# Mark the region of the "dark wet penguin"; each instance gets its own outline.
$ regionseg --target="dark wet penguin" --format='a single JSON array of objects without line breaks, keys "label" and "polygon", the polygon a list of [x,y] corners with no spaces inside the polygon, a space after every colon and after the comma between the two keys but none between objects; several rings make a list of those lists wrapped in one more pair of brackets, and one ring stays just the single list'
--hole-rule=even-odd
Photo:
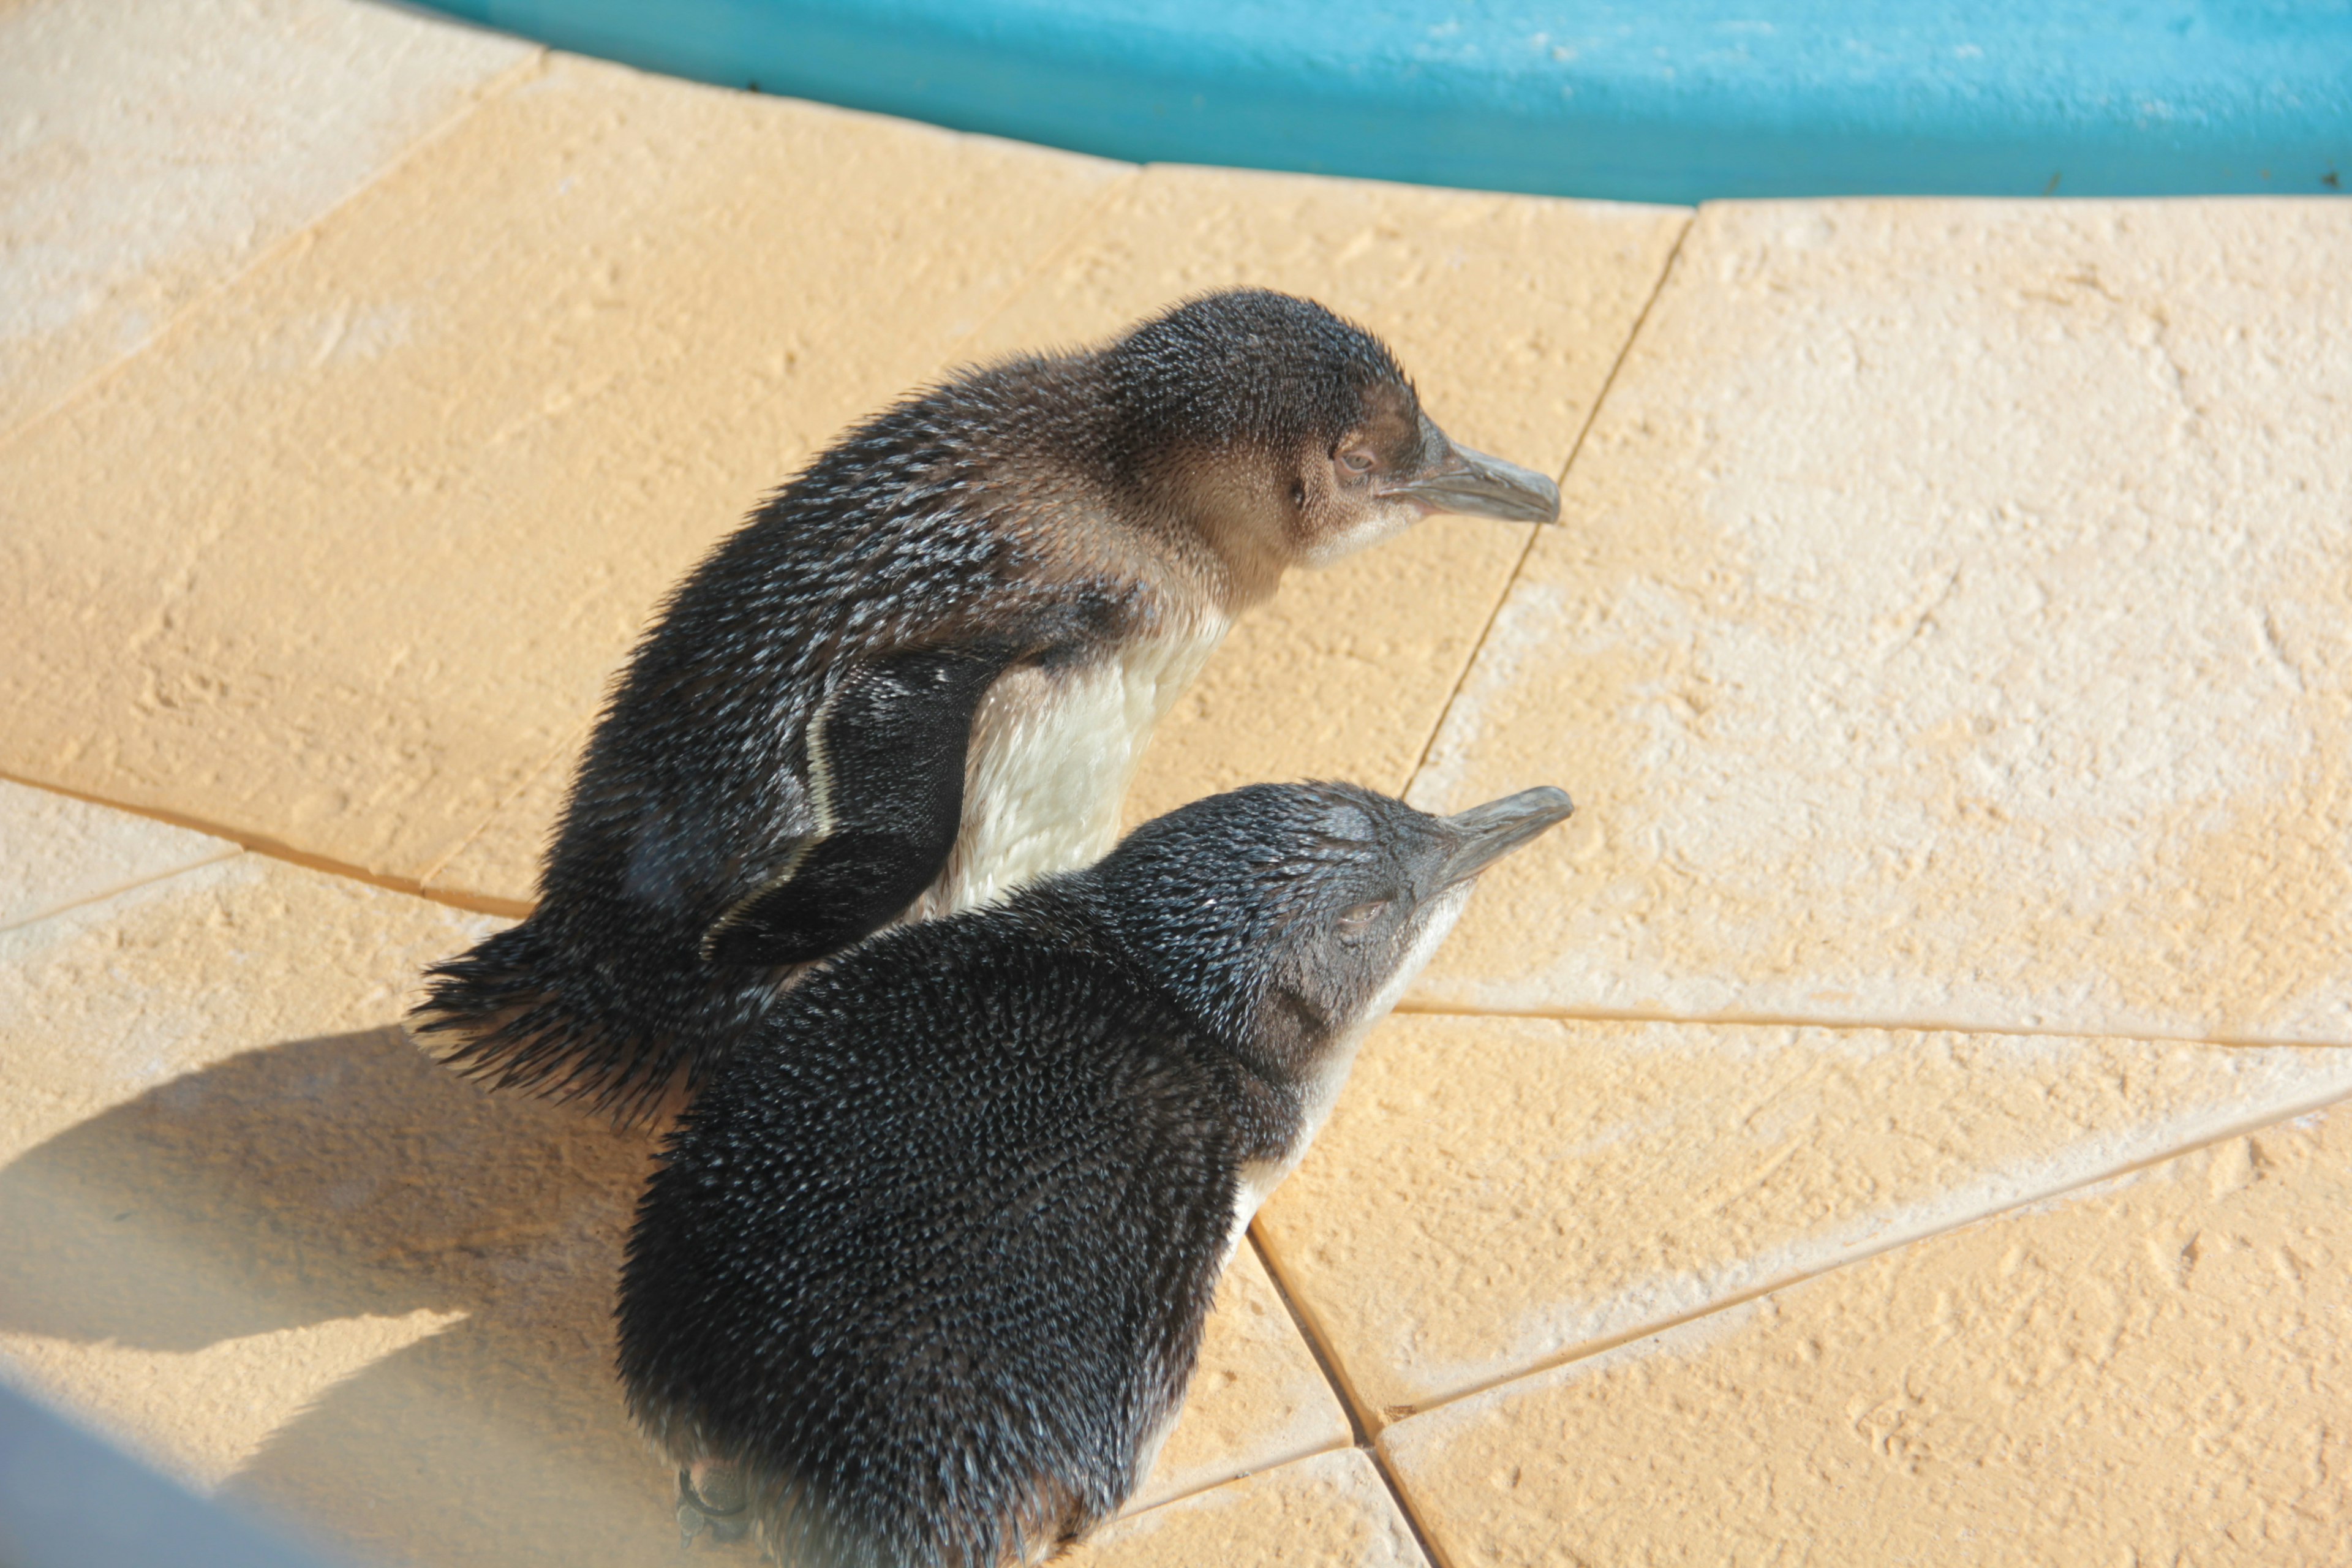
[{"label": "dark wet penguin", "polygon": [[626,1112],[646,1110],[678,1078],[698,1079],[804,964],[892,924],[983,903],[1038,876],[1090,863],[1115,837],[1121,797],[1150,730],[1243,608],[1269,595],[1286,567],[1326,563],[1443,510],[1526,520],[1557,516],[1550,480],[1451,444],[1379,341],[1307,300],[1244,289],[1197,299],[1090,353],[1014,360],[961,374],[859,426],[779,492],[684,582],[633,656],[593,737],[543,870],[535,914],[436,970],[412,1026],[429,1050],[499,1086],[546,1087]]},{"label": "dark wet penguin", "polygon": [[1043,880],[1000,906],[890,931],[815,974],[760,1026],[759,1048],[734,1053],[688,1110],[639,1208],[619,1302],[620,1364],[633,1414],[680,1474],[681,1523],[732,1534],[752,1524],[772,1554],[797,1568],[991,1568],[1047,1552],[1114,1513],[1144,1475],[1182,1399],[1217,1279],[1256,1206],[1297,1162],[1331,1108],[1367,1027],[1388,1010],[1454,921],[1481,868],[1569,815],[1566,795],[1538,788],[1444,819],[1349,785],[1259,786],[1196,803],[1140,827],[1097,867]]}]

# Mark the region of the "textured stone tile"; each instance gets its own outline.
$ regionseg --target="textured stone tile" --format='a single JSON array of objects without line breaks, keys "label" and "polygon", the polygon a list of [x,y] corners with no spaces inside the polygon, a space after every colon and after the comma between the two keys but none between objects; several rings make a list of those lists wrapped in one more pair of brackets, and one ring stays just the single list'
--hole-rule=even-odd
[{"label": "textured stone tile", "polygon": [[539,872],[593,729],[583,722],[549,756],[537,771],[443,862],[425,876],[423,890],[432,896],[448,898],[520,919],[536,903]]},{"label": "textured stone tile", "polygon": [[1393,1017],[1368,1042],[1328,1127],[1256,1221],[1272,1259],[1372,1419],[1391,1418],[1808,1274],[2352,1092],[2352,1051],[2331,1047],[2228,1047],[2135,1040],[1420,1016]]},{"label": "textured stone tile", "polygon": [[[226,1338],[194,1349],[168,1349],[10,1331],[0,1332],[0,1379],[36,1393],[50,1404],[103,1420],[117,1438],[191,1487],[216,1490],[259,1454],[272,1433],[323,1393],[467,1316],[421,1307],[395,1317],[362,1314]],[[160,1280],[175,1284],[185,1276],[168,1267],[157,1270]]]},{"label": "textured stone tile", "polygon": [[[609,1312],[621,1246],[653,1146],[557,1107],[481,1093],[423,1060],[388,1028],[419,965],[491,928],[485,917],[243,855],[0,933],[0,1375],[72,1409],[191,1481],[226,1489],[368,1559],[437,1563],[638,1563],[675,1539],[665,1479],[626,1422],[613,1377]],[[1147,1503],[1348,1442],[1346,1418],[1254,1253],[1245,1249],[1222,1287],[1190,1403],[1139,1499]]]},{"label": "textured stone tile", "polygon": [[492,101],[177,326],[165,341],[0,453],[0,768],[104,798],[152,806],[391,878],[417,879],[446,858],[593,712],[609,673],[665,588],[818,444],[935,366],[1125,171],[1121,166],[562,58]]},{"label": "textured stone tile", "polygon": [[2352,1560],[2352,1440],[2340,1393],[2352,1380],[2352,1110],[2341,1110],[2188,1155],[2119,1183],[1908,1247],[1598,1357],[1472,1397],[1390,1428],[1381,1442],[1437,1549],[1457,1566],[1590,1563],[2310,1563]]},{"label": "textured stone tile", "polygon": [[[1146,169],[1066,245],[1007,307],[953,351],[956,361],[1097,341],[1186,296],[1222,285],[1255,284],[1306,294],[1369,324],[1391,342],[1437,416],[1462,440],[1557,474],[1689,217],[1685,210],[1511,197],[1295,176],[1163,166]],[[1294,574],[1273,604],[1246,617],[1163,724],[1129,798],[1129,818],[1140,821],[1200,795],[1259,779],[1341,775],[1389,789],[1402,788],[1526,544],[1527,527],[1443,518],[1323,573]],[[538,858],[571,777],[574,751],[501,808],[487,828],[432,877],[433,887],[518,910],[532,897]]]},{"label": "textured stone tile", "polygon": [[1425,1568],[1427,1562],[1374,1468],[1362,1452],[1349,1448],[1293,1463],[1117,1521],[1062,1561],[1076,1568],[1193,1568],[1205,1563],[1225,1568],[1310,1564],[1350,1568]]},{"label": "textured stone tile", "polygon": [[1708,207],[1696,221],[1566,486],[1570,528],[1539,540],[1415,787],[1426,805],[1458,805],[1541,781],[1566,786],[1583,805],[1576,823],[1500,866],[1418,994],[1446,1008],[1787,1018],[2263,1039],[2352,1041],[2352,209],[2328,203],[2212,201],[2145,204],[1842,203]]},{"label": "textured stone tile", "polygon": [[129,5],[81,0],[25,0],[0,9],[0,103],[8,106],[0,193],[0,433],[10,429],[149,340],[178,312],[326,213],[538,56],[535,46],[383,7],[339,0],[147,0]]},{"label": "textured stone tile", "polygon": [[624,1417],[610,1373],[609,1302],[620,1237],[646,1170],[648,1145],[554,1108],[487,1097],[429,1064],[385,1028],[417,963],[480,932],[481,918],[250,856],[194,869],[0,936],[0,1358],[10,1379],[31,1386],[189,1479],[221,1489],[365,1560],[462,1563],[642,1562],[619,1542],[675,1538],[659,1482]]},{"label": "textured stone tile", "polygon": [[[971,346],[985,353],[1094,340],[1193,293],[1226,285],[1264,285],[1307,296],[1370,326],[1391,343],[1439,423],[1465,443],[1558,475],[1690,215],[1684,209],[1550,200],[1237,171],[1155,165],[1123,193]],[[1402,788],[1527,542],[1528,526],[1442,518],[1323,573],[1293,574],[1274,604],[1242,620],[1202,678],[1164,721],[1130,797],[1129,818],[1140,821],[1208,793],[1262,779],[1341,775],[1386,789]]]},{"label": "textured stone tile", "polygon": [[494,921],[247,854],[157,879],[0,934],[0,1055],[6,1072],[0,1105],[0,1159],[13,1156],[140,1095],[272,1041],[361,1035],[394,1022],[418,964],[494,930]]},{"label": "textured stone tile", "polygon": [[226,841],[54,794],[0,780],[0,931],[155,878],[237,854],[237,847]]},{"label": "textured stone tile", "polygon": [[1351,1436],[1345,1413],[1252,1247],[1242,1247],[1219,1285],[1216,1305],[1206,1325],[1201,1356],[1182,1415],[1130,1505],[1132,1510],[1324,1450],[1348,1446]]}]

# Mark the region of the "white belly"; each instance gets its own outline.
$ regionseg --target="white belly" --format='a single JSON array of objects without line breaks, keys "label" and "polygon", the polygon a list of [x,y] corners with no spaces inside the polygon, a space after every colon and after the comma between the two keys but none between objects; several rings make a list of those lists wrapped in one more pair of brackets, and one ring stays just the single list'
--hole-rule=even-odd
[{"label": "white belly", "polygon": [[1175,635],[1131,643],[1096,663],[1061,673],[1019,668],[992,685],[976,714],[968,761],[963,816],[956,848],[940,882],[926,896],[918,919],[990,903],[1039,878],[1092,864],[1116,845],[1124,797],[1155,724],[1195,676],[1224,635],[1227,622],[1218,616]]}]

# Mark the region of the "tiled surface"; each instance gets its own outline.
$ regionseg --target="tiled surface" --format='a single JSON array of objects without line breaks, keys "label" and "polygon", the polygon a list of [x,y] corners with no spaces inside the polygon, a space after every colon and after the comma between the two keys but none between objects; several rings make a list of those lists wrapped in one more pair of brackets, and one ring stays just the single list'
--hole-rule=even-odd
[{"label": "tiled surface", "polygon": [[580,721],[521,786],[510,793],[491,815],[463,839],[455,851],[426,875],[422,890],[430,895],[520,918],[528,914],[536,901],[538,874],[542,855],[550,843],[593,723],[592,719]]},{"label": "tiled surface", "polygon": [[1257,1221],[1289,1286],[1372,1419],[1391,1418],[1894,1245],[2029,1201],[2204,1140],[2352,1095],[2352,1051],[2330,1048],[2238,1048],[2124,1039],[1402,1016],[1369,1040],[1328,1127]]},{"label": "tiled surface", "polygon": [[237,847],[226,841],[0,779],[0,931],[147,881],[237,853]]},{"label": "tiled surface", "polygon": [[[336,864],[415,883],[452,853],[578,727],[658,595],[767,489],[842,426],[929,371],[1127,172],[1091,161],[563,60],[491,100],[180,324],[163,342],[0,453],[0,772],[175,814]],[[952,227],[952,247],[919,243]]]},{"label": "tiled surface", "polygon": [[1115,1522],[1063,1561],[1076,1568],[1251,1568],[1303,1565],[1328,1568],[1423,1568],[1428,1563],[1371,1462],[1360,1450],[1347,1449],[1297,1462]]},{"label": "tiled surface", "polygon": [[382,6],[330,0],[16,0],[0,9],[0,435],[9,431],[148,342],[175,316],[351,196],[402,156],[531,67],[540,51],[520,41],[441,25]]},{"label": "tiled surface", "polygon": [[1503,866],[1419,993],[1432,1005],[2352,1042],[2352,206],[2332,202],[2212,201],[2130,204],[1862,203],[1726,205],[1701,214],[1564,490],[1571,528],[1539,540],[1414,790],[1430,805],[1466,804],[1535,782],[1559,782],[1586,805],[1577,825]]},{"label": "tiled surface", "polygon": [[1582,1563],[2315,1563],[2352,1560],[2352,1436],[2341,1404],[2352,1362],[2352,1110],[2342,1110],[2171,1161],[2136,1177],[1885,1256],[1586,1363],[1498,1389],[1397,1426],[1381,1438],[1438,1549],[1455,1568]]},{"label": "tiled surface", "polygon": [[616,1246],[650,1146],[551,1107],[488,1099],[421,1063],[385,1030],[420,964],[520,909],[601,687],[660,592],[766,489],[859,413],[961,358],[1093,337],[1193,289],[1251,280],[1312,292],[1386,333],[1455,435],[1568,477],[1559,531],[1444,521],[1286,590],[1236,630],[1147,758],[1131,816],[1249,778],[1338,773],[1448,807],[1546,781],[1579,796],[1577,819],[1496,872],[1223,1284],[1193,1397],[1153,1477],[1082,1562],[1423,1563],[1416,1523],[1449,1568],[1537,1562],[2325,1562],[2343,1557],[2344,1140],[2351,1066],[2351,1020],[2352,495],[2343,477],[2352,218],[2332,203],[1815,203],[1672,212],[1097,162],[625,73],[341,1],[114,14],[32,0],[0,12],[1,70],[36,82],[0,208],[7,304],[48,334],[0,376],[0,773],[152,814],[0,784],[0,1368],[192,1478],[386,1563],[634,1564],[672,1550],[663,1482],[618,1411],[606,1317]]}]

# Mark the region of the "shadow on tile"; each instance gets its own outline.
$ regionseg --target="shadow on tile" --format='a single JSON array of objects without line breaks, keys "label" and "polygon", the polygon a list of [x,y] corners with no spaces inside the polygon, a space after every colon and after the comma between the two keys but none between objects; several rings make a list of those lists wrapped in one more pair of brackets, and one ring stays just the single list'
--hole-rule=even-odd
[{"label": "shadow on tile", "polygon": [[[491,1098],[437,1069],[388,1032],[298,1040],[243,1054],[158,1088],[40,1144],[0,1172],[0,1332],[57,1342],[48,1370],[93,1391],[89,1405],[188,1468],[228,1478],[224,1492],[376,1561],[456,1563],[643,1562],[675,1542],[659,1471],[627,1426],[611,1369],[609,1308],[622,1237],[655,1144],[556,1107]],[[270,1336],[247,1362],[221,1361],[251,1336]]]}]

